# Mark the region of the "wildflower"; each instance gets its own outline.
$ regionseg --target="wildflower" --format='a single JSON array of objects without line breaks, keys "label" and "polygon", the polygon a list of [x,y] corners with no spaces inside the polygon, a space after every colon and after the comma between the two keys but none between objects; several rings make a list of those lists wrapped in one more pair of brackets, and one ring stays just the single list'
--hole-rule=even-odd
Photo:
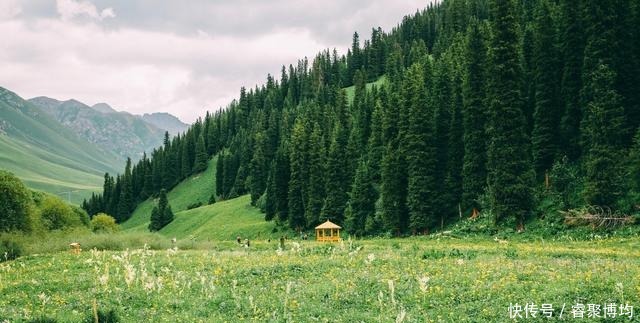
[{"label": "wildflower", "polygon": [[390,293],[391,300],[394,306],[396,304],[395,297],[395,290],[394,281],[392,280],[388,280],[388,285]]},{"label": "wildflower", "polygon": [[135,270],[131,264],[126,264],[125,267],[125,281],[128,287],[134,282],[135,278],[136,275]]},{"label": "wildflower", "polygon": [[398,314],[395,321],[396,323],[400,323],[403,322],[406,316],[406,311],[403,306]]},{"label": "wildflower", "polygon": [[464,264],[464,260],[462,259],[457,259],[456,262],[457,265],[462,265]]},{"label": "wildflower", "polygon": [[427,291],[428,287],[428,282],[430,281],[430,277],[426,276],[422,276],[424,277],[418,277],[417,279],[419,283],[419,287],[422,292],[424,293]]},{"label": "wildflower", "polygon": [[366,262],[364,263],[368,265],[371,264],[375,259],[375,255],[372,253],[370,253],[364,261]]}]

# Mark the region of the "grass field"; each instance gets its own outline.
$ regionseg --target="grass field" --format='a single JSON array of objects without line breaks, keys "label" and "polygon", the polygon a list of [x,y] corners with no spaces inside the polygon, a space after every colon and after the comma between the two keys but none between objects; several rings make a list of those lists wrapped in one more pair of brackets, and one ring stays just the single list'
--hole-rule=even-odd
[{"label": "grass field", "polygon": [[[21,258],[0,264],[0,320],[21,321],[45,316],[63,322],[78,322],[90,315],[94,299],[100,311],[114,310],[123,322],[141,322],[151,318],[157,322],[233,322],[250,321],[285,322],[509,322],[509,304],[551,304],[557,319],[564,304],[563,318],[574,322],[571,307],[577,304],[640,304],[640,242],[637,238],[580,242],[566,241],[544,242],[512,241],[502,244],[487,238],[463,239],[435,238],[382,239],[326,244],[287,241],[285,250],[279,251],[275,242],[256,241],[251,248],[244,248],[228,242],[220,243],[216,250],[176,250],[158,251],[143,249],[120,251],[92,251],[76,256],[66,252]],[[585,311],[583,322],[617,321],[632,322],[627,316],[612,319],[588,319]]]}]

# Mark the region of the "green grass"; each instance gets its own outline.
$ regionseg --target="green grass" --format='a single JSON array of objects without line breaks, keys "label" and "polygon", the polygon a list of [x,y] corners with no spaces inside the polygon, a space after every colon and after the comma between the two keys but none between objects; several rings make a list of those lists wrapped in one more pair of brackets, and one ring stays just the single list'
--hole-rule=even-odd
[{"label": "green grass", "polygon": [[[387,83],[386,75],[384,75],[380,77],[375,81],[366,84],[366,90],[370,90],[374,85],[379,88]],[[355,86],[349,86],[351,87],[347,87],[344,89],[346,92],[347,98],[349,103],[353,102],[354,98],[355,90]]]},{"label": "green grass", "polygon": [[251,239],[265,239],[269,238],[276,239],[283,233],[278,233],[275,222],[266,222],[262,213],[256,208],[250,205],[250,196],[246,195],[235,199],[219,202],[215,204],[177,213],[173,222],[162,229],[160,233],[166,236],[171,237],[183,238],[192,237],[199,240],[225,240],[232,241],[238,236]]},{"label": "green grass", "polygon": [[[637,307],[640,302],[640,242],[638,238],[585,241],[510,241],[506,244],[495,243],[490,237],[471,239],[454,239],[443,237],[422,237],[405,239],[346,241],[340,244],[322,244],[311,241],[288,242],[284,251],[277,251],[275,242],[258,241],[249,249],[230,243],[221,243],[217,250],[170,250],[83,251],[78,257],[66,252],[20,258],[0,264],[0,320],[25,321],[44,316],[63,322],[79,322],[91,313],[94,299],[100,311],[114,310],[123,322],[157,321],[206,322],[393,322],[404,315],[404,322],[509,322],[509,303],[553,304],[556,319],[564,303],[564,319],[572,322],[571,307],[578,302],[585,304],[624,303]],[[604,319],[590,319],[585,317],[581,322],[600,322]],[[632,321],[625,317],[620,322]]]},{"label": "green grass", "polygon": [[[181,211],[187,210],[188,205],[199,202],[206,206],[210,197],[215,191],[215,184],[216,158],[212,158],[209,162],[207,169],[203,172],[192,176],[181,182],[167,194],[168,199],[173,211],[176,215]],[[124,222],[121,226],[124,230],[141,231],[147,231],[151,212],[153,208],[157,203],[156,199],[149,199],[139,204],[130,219]]]}]

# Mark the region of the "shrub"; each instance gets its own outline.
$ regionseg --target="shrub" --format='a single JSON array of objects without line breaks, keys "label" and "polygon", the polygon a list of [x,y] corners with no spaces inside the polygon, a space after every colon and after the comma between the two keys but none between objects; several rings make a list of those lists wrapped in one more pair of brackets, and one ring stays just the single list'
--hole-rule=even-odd
[{"label": "shrub", "polygon": [[119,226],[116,222],[114,218],[104,213],[100,213],[95,215],[91,221],[91,228],[93,232],[100,233],[111,233],[119,231]]},{"label": "shrub", "polygon": [[202,206],[202,202],[199,201],[188,205],[187,208],[187,210],[189,210],[200,207]]},{"label": "shrub", "polygon": [[0,242],[0,262],[5,261],[11,260],[15,259],[19,257],[23,254],[23,249],[21,245],[15,241],[7,238],[3,238]]},{"label": "shrub", "polygon": [[90,218],[86,211],[80,207],[73,205],[72,204],[71,208],[75,216],[80,220],[81,224],[85,226],[86,227],[90,227]]},{"label": "shrub", "polygon": [[11,173],[0,170],[0,232],[5,231],[5,232],[17,230],[26,231],[31,231],[33,224],[33,211],[31,193],[19,179]]},{"label": "shrub", "polygon": [[43,199],[40,212],[43,225],[49,230],[59,230],[80,225],[81,221],[69,205],[57,197],[48,196]]}]

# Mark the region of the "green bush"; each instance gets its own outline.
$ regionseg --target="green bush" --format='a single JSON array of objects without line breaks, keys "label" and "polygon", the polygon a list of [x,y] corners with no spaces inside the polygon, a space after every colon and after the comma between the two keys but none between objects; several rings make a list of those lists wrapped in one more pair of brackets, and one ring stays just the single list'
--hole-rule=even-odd
[{"label": "green bush", "polygon": [[91,221],[91,228],[93,232],[100,233],[111,233],[119,231],[119,226],[116,222],[114,218],[104,213],[100,213],[95,215]]},{"label": "green bush", "polygon": [[42,202],[40,211],[42,223],[47,230],[60,230],[80,225],[81,221],[69,205],[57,197],[51,196],[46,196]]},{"label": "green bush", "polygon": [[77,205],[72,205],[71,208],[75,216],[80,220],[81,224],[85,226],[86,227],[90,227],[90,218],[86,211],[80,207],[76,206]]},{"label": "green bush", "polygon": [[189,210],[200,207],[202,206],[202,202],[197,202],[190,204],[187,206],[187,210]]},{"label": "green bush", "polygon": [[17,242],[13,240],[7,238],[3,238],[0,242],[0,262],[5,261],[11,260],[15,259],[19,257],[23,254],[23,249],[21,245]]},{"label": "green bush", "polygon": [[31,195],[30,191],[26,187],[21,180],[11,173],[0,170],[0,232],[6,232],[18,230],[23,231],[31,231],[33,227],[33,209]]}]

